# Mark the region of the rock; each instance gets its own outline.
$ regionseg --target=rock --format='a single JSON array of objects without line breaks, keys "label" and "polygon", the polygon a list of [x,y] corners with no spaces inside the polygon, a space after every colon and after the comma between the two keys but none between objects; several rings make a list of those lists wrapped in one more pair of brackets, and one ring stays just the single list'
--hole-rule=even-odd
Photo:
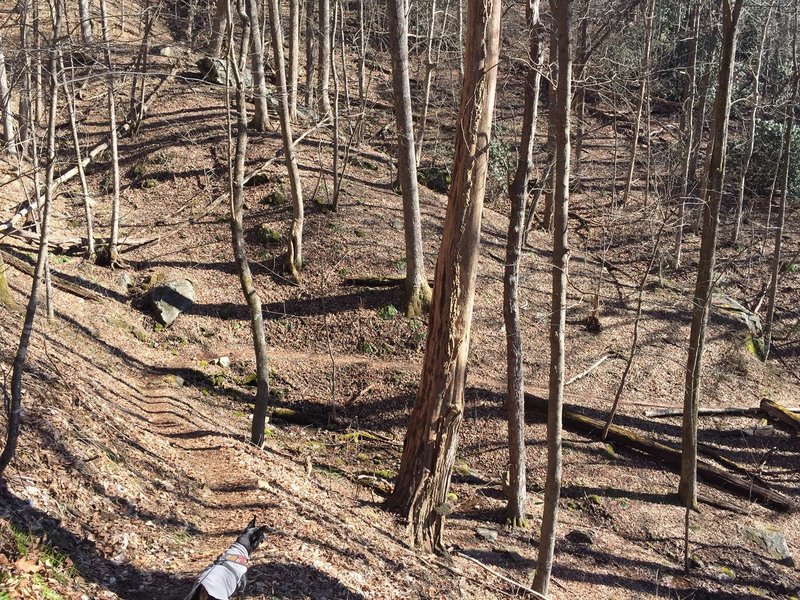
[{"label": "rock", "polygon": [[571,531],[565,536],[568,541],[574,544],[592,546],[594,542],[594,537],[591,531],[583,529],[576,529]]},{"label": "rock", "polygon": [[154,49],[154,53],[159,56],[170,58],[180,58],[185,57],[187,53],[186,49],[176,46],[162,46]]},{"label": "rock", "polygon": [[188,309],[195,302],[195,291],[191,282],[185,279],[164,282],[154,287],[151,291],[149,296],[155,318],[166,327],[171,325],[180,314]]},{"label": "rock", "polygon": [[[196,64],[203,79],[211,83],[224,85],[226,81],[226,62],[219,58],[206,56],[199,59]],[[246,70],[243,74],[245,88],[252,88],[253,81],[251,72]],[[235,78],[233,72],[230,72],[228,79],[231,85],[235,85]]]},{"label": "rock", "polygon": [[222,356],[217,359],[217,362],[221,368],[229,368],[231,364],[231,359],[227,356]]},{"label": "rock", "polygon": [[788,547],[784,534],[779,530],[770,526],[760,524],[756,524],[752,527],[745,527],[744,531],[745,537],[767,552],[769,556],[788,566],[795,566],[795,562]]},{"label": "rock", "polygon": [[134,282],[131,276],[127,272],[123,272],[117,280],[118,285],[127,293],[128,289],[134,285]]},{"label": "rock", "polygon": [[175,375],[177,376],[174,376],[173,382],[176,387],[181,387],[183,386],[185,382],[183,378],[179,376]]},{"label": "rock", "polygon": [[475,531],[477,536],[489,542],[495,542],[498,537],[498,531],[490,528],[478,527]]}]

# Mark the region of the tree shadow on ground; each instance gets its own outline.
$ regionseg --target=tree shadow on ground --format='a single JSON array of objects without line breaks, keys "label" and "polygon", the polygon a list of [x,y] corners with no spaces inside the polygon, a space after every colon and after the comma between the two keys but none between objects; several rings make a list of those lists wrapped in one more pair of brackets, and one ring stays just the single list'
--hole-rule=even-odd
[{"label": "tree shadow on ground", "polygon": [[257,564],[248,570],[248,596],[255,594],[268,594],[289,600],[312,598],[325,598],[333,600],[365,600],[365,596],[349,588],[340,581],[313,567],[304,564],[271,562],[264,564]]}]

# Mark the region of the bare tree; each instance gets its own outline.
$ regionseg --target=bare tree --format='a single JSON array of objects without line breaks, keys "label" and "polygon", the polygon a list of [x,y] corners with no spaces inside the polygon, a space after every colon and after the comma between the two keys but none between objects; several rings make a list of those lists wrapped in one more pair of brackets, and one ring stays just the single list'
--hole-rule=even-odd
[{"label": "bare tree", "polygon": [[[640,132],[643,118],[649,123],[650,116],[649,111],[643,114],[646,103],[646,98],[650,96],[649,85],[651,65],[651,52],[653,32],[653,22],[655,10],[656,0],[648,0],[646,8],[644,42],[641,63],[641,78],[638,105],[635,117],[631,149],[631,153],[626,184],[621,203],[624,207],[629,199],[634,173]],[[647,184],[645,188],[647,194]]]},{"label": "bare tree", "polygon": [[10,402],[6,405],[7,415],[6,443],[0,456],[0,477],[14,456],[18,442],[21,420],[22,380],[39,299],[39,292],[47,264],[48,248],[49,222],[54,191],[54,180],[56,149],[56,130],[58,91],[59,40],[63,8],[62,0],[54,0],[53,36],[49,59],[49,102],[47,136],[47,153],[45,197],[39,231],[39,250],[22,330],[12,369]]},{"label": "bare tree", "polygon": [[80,21],[82,40],[85,45],[89,45],[93,43],[92,20],[90,9],[90,0],[78,0],[79,17]]},{"label": "bare tree", "polygon": [[[267,346],[265,337],[261,299],[255,286],[248,262],[243,223],[245,157],[248,138],[247,129],[247,113],[245,100],[243,72],[245,61],[238,65],[231,57],[235,54],[229,49],[228,65],[233,70],[236,88],[237,135],[233,165],[230,160],[231,133],[230,110],[226,105],[228,118],[229,170],[229,181],[231,201],[231,216],[230,221],[234,259],[242,290],[249,309],[256,361],[256,376],[257,388],[251,434],[251,440],[254,444],[261,445],[264,439],[269,398],[269,372]],[[249,37],[244,35],[241,42],[240,56],[245,56]],[[232,33],[228,39],[229,46],[233,46]],[[226,94],[226,103],[230,96]]]},{"label": "bare tree", "polygon": [[441,550],[445,515],[448,511],[448,493],[464,406],[464,390],[475,287],[482,212],[494,103],[498,64],[501,0],[468,0],[464,79],[457,128],[453,174],[441,246],[437,264],[433,299],[421,381],[407,432],[399,471],[394,489],[386,504],[400,510],[407,519],[411,541],[416,547]]},{"label": "bare tree", "polygon": [[221,57],[223,48],[226,39],[225,34],[226,27],[229,17],[229,4],[230,0],[216,0],[215,5],[215,12],[212,23],[211,53],[215,57]]},{"label": "bare tree", "polygon": [[[289,86],[288,91],[290,119],[295,120],[297,116],[297,101],[299,70],[300,50],[299,38],[300,34],[300,0],[289,0]],[[275,17],[270,17],[273,21]]]},{"label": "bare tree", "polygon": [[120,181],[116,113],[114,72],[111,57],[108,18],[106,0],[100,0],[101,22],[104,55],[107,71],[107,95],[109,118],[109,128],[111,156],[112,184],[113,188],[111,226],[111,232],[108,249],[108,263],[113,266],[120,263],[118,248],[119,238]]},{"label": "bare tree", "polygon": [[681,262],[686,208],[690,186],[690,168],[695,144],[694,135],[694,124],[697,76],[697,60],[700,26],[700,16],[701,0],[691,0],[688,28],[689,36],[688,38],[686,78],[683,93],[683,97],[681,121],[681,136],[683,145],[682,168],[680,179],[680,193],[674,253],[675,267],[679,266]]},{"label": "bare tree", "polygon": [[316,36],[314,14],[315,0],[306,0],[305,23],[305,52],[306,56],[305,65],[306,76],[305,91],[305,104],[309,109],[313,105],[314,93],[314,44]]},{"label": "bare tree", "polygon": [[554,555],[559,500],[560,496],[562,459],[561,448],[565,350],[567,268],[569,259],[568,234],[569,183],[570,169],[570,122],[572,59],[570,22],[573,0],[549,0],[557,37],[558,75],[555,105],[551,110],[555,109],[556,161],[553,215],[552,293],[550,327],[550,362],[547,428],[547,471],[544,495],[544,504],[537,566],[532,588],[547,596]]},{"label": "bare tree", "polygon": [[95,243],[93,229],[93,219],[90,195],[81,150],[76,113],[75,96],[74,85],[72,81],[67,79],[65,74],[65,70],[62,63],[60,71],[64,74],[62,85],[64,89],[69,118],[74,152],[76,157],[76,165],[84,201],[84,211],[86,220],[87,242],[87,251],[86,255],[89,260],[94,260],[96,256]]},{"label": "bare tree", "polygon": [[12,109],[11,94],[8,82],[4,51],[3,50],[2,32],[0,32],[0,112],[2,112],[3,136],[4,147],[9,154],[17,155],[15,139],[13,114]]},{"label": "bare tree", "polygon": [[697,440],[698,412],[701,389],[701,366],[707,320],[710,307],[714,275],[720,204],[723,190],[729,116],[731,97],[731,81],[735,56],[737,27],[744,0],[735,0],[732,6],[730,0],[722,0],[722,44],[714,109],[713,138],[706,185],[700,254],[692,311],[692,318],[685,383],[682,441],[682,459],[679,492],[680,497],[687,507],[694,508],[697,504]]},{"label": "bare tree", "polygon": [[734,226],[732,234],[732,243],[737,244],[740,233],[747,177],[747,173],[754,150],[757,118],[759,110],[760,94],[760,83],[763,58],[773,5],[769,4],[764,21],[760,42],[756,55],[756,62],[753,68],[753,89],[751,95],[752,109],[748,126],[748,132],[747,145],[743,159],[739,179]]},{"label": "bare tree", "polygon": [[541,58],[542,25],[540,20],[538,0],[533,0],[526,7],[526,18],[530,39],[528,59],[529,63],[525,84],[521,140],[516,170],[509,192],[511,203],[506,248],[506,259],[504,275],[504,319],[506,331],[507,363],[507,398],[509,454],[506,518],[513,526],[527,527],[526,506],[527,494],[524,425],[524,367],[518,298],[519,276],[529,175],[533,168],[533,151],[537,122],[541,75],[537,68]]},{"label": "bare tree", "polygon": [[398,138],[398,176],[403,197],[406,261],[405,302],[407,316],[420,316],[431,302],[431,292],[426,276],[422,243],[421,223],[414,142],[413,123],[409,74],[408,41],[408,25],[405,13],[405,0],[387,0],[387,10],[392,68],[392,79],[394,98],[393,105]]},{"label": "bare tree", "polygon": [[302,188],[297,164],[294,151],[290,111],[288,97],[284,55],[283,47],[284,39],[281,23],[278,0],[268,0],[271,29],[272,44],[275,63],[279,101],[281,132],[286,165],[289,177],[292,198],[293,216],[289,230],[286,260],[286,268],[296,282],[300,280],[299,273],[303,265],[302,245],[304,212]]},{"label": "bare tree", "polygon": [[246,0],[246,17],[249,21],[249,26],[251,45],[251,57],[254,85],[254,114],[249,126],[257,131],[265,131],[271,126],[268,113],[266,81],[264,63],[264,47],[261,33],[258,6],[258,0]]},{"label": "bare tree", "polygon": [[329,90],[331,46],[330,5],[330,0],[319,0],[318,7],[319,39],[319,48],[317,78],[317,97],[318,109],[320,118],[324,118],[331,113],[331,108]]},{"label": "bare tree", "polygon": [[798,67],[797,48],[798,6],[795,2],[794,12],[793,43],[792,60],[793,64],[792,81],[792,93],[785,110],[786,115],[781,162],[782,170],[781,177],[782,181],[781,194],[778,211],[769,287],[768,288],[768,303],[764,326],[764,337],[763,360],[767,361],[771,348],[774,316],[776,307],[776,299],[781,266],[782,243],[784,231],[786,207],[790,184],[790,166],[792,159],[792,146],[799,85],[800,87],[800,71]]}]

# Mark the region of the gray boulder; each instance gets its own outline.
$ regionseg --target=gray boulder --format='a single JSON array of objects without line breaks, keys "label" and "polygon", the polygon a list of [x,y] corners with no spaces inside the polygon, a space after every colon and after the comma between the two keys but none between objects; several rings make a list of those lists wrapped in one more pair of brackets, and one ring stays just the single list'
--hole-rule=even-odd
[{"label": "gray boulder", "polygon": [[[226,62],[219,58],[206,56],[199,59],[196,64],[204,80],[217,84],[224,85],[226,81]],[[245,88],[251,88],[253,84],[252,73],[246,70],[243,74]],[[235,85],[235,78],[232,69],[228,78],[230,85]]]},{"label": "gray boulder", "polygon": [[154,287],[150,293],[150,301],[155,318],[165,327],[170,326],[181,313],[186,311],[194,302],[196,297],[194,288],[191,282],[185,279],[179,279],[165,282]]}]

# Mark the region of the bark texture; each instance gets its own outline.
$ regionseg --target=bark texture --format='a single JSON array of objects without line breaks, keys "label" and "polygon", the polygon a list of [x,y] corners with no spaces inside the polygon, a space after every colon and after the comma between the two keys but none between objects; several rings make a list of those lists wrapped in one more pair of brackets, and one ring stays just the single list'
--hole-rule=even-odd
[{"label": "bark texture", "polygon": [[417,548],[441,550],[444,520],[450,509],[447,498],[464,408],[464,390],[474,296],[481,222],[497,74],[501,7],[500,0],[470,0],[468,5],[464,81],[461,93],[452,183],[449,194],[442,243],[437,263],[433,299],[421,381],[406,437],[399,471],[394,491],[387,500],[388,505],[399,509],[407,519],[411,541]]}]

